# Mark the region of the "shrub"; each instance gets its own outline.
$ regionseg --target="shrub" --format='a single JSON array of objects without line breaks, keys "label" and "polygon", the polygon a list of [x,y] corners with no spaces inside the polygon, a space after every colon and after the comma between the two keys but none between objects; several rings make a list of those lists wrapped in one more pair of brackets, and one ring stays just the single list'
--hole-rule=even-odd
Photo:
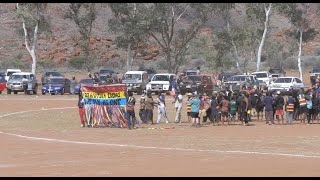
[{"label": "shrub", "polygon": [[85,61],[85,57],[81,56],[76,56],[78,57],[75,57],[69,60],[69,65],[74,68],[79,69],[81,69],[84,65]]}]

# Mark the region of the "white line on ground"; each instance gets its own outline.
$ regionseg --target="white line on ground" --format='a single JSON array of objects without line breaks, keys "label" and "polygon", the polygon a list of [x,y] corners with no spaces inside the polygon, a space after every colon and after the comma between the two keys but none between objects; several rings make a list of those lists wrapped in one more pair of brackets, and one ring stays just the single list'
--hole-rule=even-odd
[{"label": "white line on ground", "polygon": [[[136,145],[124,144],[120,144],[100,143],[90,142],[80,141],[60,140],[58,139],[44,138],[28,136],[21,135],[12,133],[8,133],[0,131],[0,134],[15,136],[17,137],[29,139],[37,141],[47,141],[65,143],[74,144],[89,145],[106,146],[121,147],[125,147],[143,149],[153,149],[164,150],[183,151],[204,152],[222,153],[237,154],[246,154],[261,155],[282,156],[292,157],[309,158],[320,158],[320,156],[314,155],[297,154],[279,153],[266,152],[248,151],[243,151],[237,150],[239,151],[223,150],[216,150],[210,149],[206,150],[202,149],[196,149],[174,148],[166,147],[144,146]],[[65,107],[61,108],[53,108],[43,109],[37,110],[23,111],[7,114],[0,116],[0,118],[1,118],[12,115],[25,113],[38,111],[53,110],[64,109],[77,108],[75,107]]]}]

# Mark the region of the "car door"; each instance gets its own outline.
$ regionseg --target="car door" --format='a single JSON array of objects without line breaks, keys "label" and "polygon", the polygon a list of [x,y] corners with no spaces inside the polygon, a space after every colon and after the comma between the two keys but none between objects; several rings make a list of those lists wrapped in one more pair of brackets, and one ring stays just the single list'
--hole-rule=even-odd
[{"label": "car door", "polygon": [[302,82],[299,78],[295,78],[295,84],[298,89],[299,87],[299,89],[304,87],[303,83]]},{"label": "car door", "polygon": [[65,93],[70,93],[70,87],[71,81],[69,79],[65,79],[65,86],[64,84]]}]

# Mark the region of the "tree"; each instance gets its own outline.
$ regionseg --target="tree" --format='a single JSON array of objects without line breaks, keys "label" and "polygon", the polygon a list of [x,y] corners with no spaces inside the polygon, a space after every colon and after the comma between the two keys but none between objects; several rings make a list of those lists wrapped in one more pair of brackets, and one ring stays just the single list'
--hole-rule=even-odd
[{"label": "tree", "polygon": [[318,33],[315,29],[310,27],[310,23],[308,19],[308,17],[310,14],[310,8],[309,3],[294,3],[290,4],[282,4],[280,11],[282,13],[287,16],[290,20],[295,29],[294,30],[289,32],[288,36],[294,37],[297,41],[298,45],[299,43],[298,57],[297,62],[298,60],[299,76],[300,78],[303,82],[303,76],[301,64],[301,57],[303,49],[303,42],[305,43],[313,39]]},{"label": "tree", "polygon": [[249,18],[252,20],[256,19],[258,24],[261,23],[265,24],[264,25],[264,29],[263,32],[259,46],[257,54],[257,66],[256,71],[259,71],[260,69],[261,59],[262,53],[262,49],[264,45],[267,33],[269,21],[269,18],[271,14],[272,6],[274,4],[270,3],[251,3],[247,4],[247,10],[246,12]]},{"label": "tree", "polygon": [[[153,3],[148,6],[148,11],[146,11],[145,20],[148,34],[156,41],[165,55],[165,58],[167,63],[168,71],[173,73],[177,73],[177,68],[182,64],[185,59],[183,57],[191,40],[195,37],[197,33],[202,26],[208,19],[208,17],[215,7],[219,5],[215,4],[200,4],[196,3],[192,4],[178,3]],[[180,21],[183,19],[189,23],[184,24]]]},{"label": "tree", "polygon": [[[111,18],[108,22],[109,31],[110,30],[118,35],[115,41],[118,47],[123,49],[127,49],[127,58],[126,67],[127,71],[131,70],[133,62],[139,51],[145,47],[146,43],[148,37],[146,32],[144,30],[143,18],[147,7],[144,3],[110,3],[109,6],[114,14],[114,18]],[[132,50],[135,52],[132,54]]]},{"label": "tree", "polygon": [[78,27],[79,32],[81,36],[81,42],[82,40],[81,46],[84,52],[85,61],[84,63],[88,71],[92,68],[93,68],[94,63],[93,62],[89,57],[90,57],[90,39],[92,31],[93,24],[96,18],[96,14],[95,3],[71,3],[69,7],[68,11],[65,15],[65,18],[68,18],[73,20]]},{"label": "tree", "polygon": [[24,39],[26,48],[32,58],[32,63],[31,70],[34,75],[36,72],[36,65],[37,61],[36,54],[37,37],[40,32],[50,32],[50,24],[45,15],[47,6],[47,3],[17,3],[16,6],[18,17],[22,18],[22,26],[24,34]]}]

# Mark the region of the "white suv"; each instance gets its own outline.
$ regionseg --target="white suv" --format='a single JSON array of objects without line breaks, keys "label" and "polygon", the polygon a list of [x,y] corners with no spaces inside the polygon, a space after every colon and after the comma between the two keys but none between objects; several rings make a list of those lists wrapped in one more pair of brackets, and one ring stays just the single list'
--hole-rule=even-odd
[{"label": "white suv", "polygon": [[150,90],[151,92],[155,92],[156,94],[160,92],[167,92],[171,91],[171,82],[175,79],[173,78],[177,76],[175,74],[163,73],[161,74],[156,74],[152,77],[150,82],[147,84],[146,89],[146,90]]},{"label": "white suv", "polygon": [[304,85],[300,78],[294,77],[278,77],[273,83],[272,81],[269,87],[269,91],[274,91],[287,92],[291,90],[296,91],[302,88],[304,88]]}]

